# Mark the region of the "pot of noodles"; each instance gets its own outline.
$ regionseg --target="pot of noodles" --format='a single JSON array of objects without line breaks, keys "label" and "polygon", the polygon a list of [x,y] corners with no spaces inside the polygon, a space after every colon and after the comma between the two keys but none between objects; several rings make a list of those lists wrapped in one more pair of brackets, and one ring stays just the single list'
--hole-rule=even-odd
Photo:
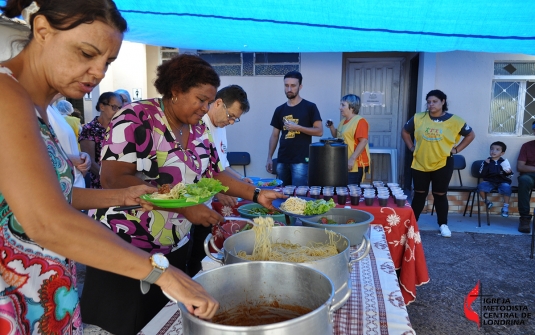
[{"label": "pot of noodles", "polygon": [[333,304],[333,310],[340,308],[349,298],[351,294],[351,283],[350,276],[352,265],[368,255],[370,246],[368,238],[364,237],[363,242],[355,252],[350,252],[350,241],[344,236],[331,230],[299,226],[274,226],[272,218],[254,218],[254,229],[231,236],[224,241],[222,250],[218,250],[218,257],[215,257],[207,250],[213,238],[209,235],[205,241],[205,251],[210,258],[222,264],[229,264],[260,261],[270,261],[298,263],[322,272],[330,278],[334,284],[335,294]]},{"label": "pot of noodles", "polygon": [[183,304],[178,304],[181,312],[184,334],[226,335],[251,334],[293,335],[297,334],[318,335],[333,334],[332,301],[334,294],[334,287],[331,280],[321,272],[302,265],[278,262],[247,262],[220,267],[197,275],[194,280],[203,286],[220,304],[219,310],[211,321],[202,320],[190,314]]}]

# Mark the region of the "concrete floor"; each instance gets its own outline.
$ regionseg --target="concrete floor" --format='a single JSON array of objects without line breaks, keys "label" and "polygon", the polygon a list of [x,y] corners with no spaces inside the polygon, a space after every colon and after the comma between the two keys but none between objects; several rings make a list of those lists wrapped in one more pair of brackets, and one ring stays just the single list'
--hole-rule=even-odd
[{"label": "concrete floor", "polygon": [[[448,216],[448,226],[453,233],[458,232],[485,233],[495,234],[516,235],[526,235],[517,231],[519,220],[519,216],[512,216],[505,218],[500,215],[490,215],[490,226],[487,225],[486,212],[481,212],[481,227],[478,227],[478,220],[477,213],[475,210],[471,218],[468,213],[465,217],[461,214],[454,214],[450,213]],[[437,218],[436,213],[434,215],[426,214],[421,214],[418,224],[421,231],[435,230],[438,232]]]},{"label": "concrete floor", "polygon": [[[487,226],[486,217],[482,216],[481,228],[478,227],[477,213],[472,218],[458,214],[449,214],[448,226],[452,232],[452,238],[440,237],[435,215],[425,214],[420,216],[419,227],[430,278],[430,282],[417,288],[417,299],[407,307],[411,324],[417,334],[450,335],[485,334],[514,335],[535,334],[535,260],[529,258],[531,241],[531,235],[518,233],[518,216],[506,218],[495,215],[491,216],[491,225]],[[502,317],[492,319],[486,318],[481,296],[471,305],[486,324],[482,324],[480,330],[475,323],[467,319],[464,310],[464,300],[479,280],[481,287],[481,293],[493,298],[510,299],[508,303],[496,307],[519,306],[526,309],[530,316],[522,318],[519,312],[517,320],[523,320],[522,324],[512,325],[496,325],[489,322],[506,320]]]}]

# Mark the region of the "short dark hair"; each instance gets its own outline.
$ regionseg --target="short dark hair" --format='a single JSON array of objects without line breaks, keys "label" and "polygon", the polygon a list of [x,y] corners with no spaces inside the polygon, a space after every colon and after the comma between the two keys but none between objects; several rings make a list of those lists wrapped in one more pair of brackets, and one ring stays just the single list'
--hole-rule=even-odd
[{"label": "short dark hair", "polygon": [[[85,23],[89,24],[95,21],[100,21],[114,28],[123,34],[127,29],[127,23],[112,0],[84,0],[82,4],[78,1],[66,0],[35,0],[40,9],[30,16],[28,24],[30,25],[30,31],[33,31],[33,20],[37,15],[43,15],[54,29],[67,31]],[[34,0],[7,0],[5,6],[0,8],[5,16],[12,18],[20,16],[23,10],[31,4]],[[28,40],[33,39],[33,32],[29,36]]]},{"label": "short dark hair", "polygon": [[500,141],[496,141],[491,144],[491,148],[494,144],[496,146],[500,146],[502,150],[502,152],[505,152],[507,148],[506,144],[505,143]]},{"label": "short dark hair", "polygon": [[445,93],[440,90],[436,89],[435,90],[431,90],[426,96],[426,101],[430,96],[434,96],[441,100],[444,100],[444,105],[443,103],[442,109],[444,112],[448,111],[447,101],[447,97]]},{"label": "short dark hair", "polygon": [[299,71],[295,71],[295,70],[287,73],[284,77],[284,79],[289,78],[293,78],[298,79],[299,85],[303,84],[302,83],[302,75]]},{"label": "short dark hair", "polygon": [[350,109],[353,109],[353,113],[355,114],[359,114],[359,111],[361,106],[361,102],[360,97],[357,96],[353,94],[350,94],[346,95],[341,98],[341,102],[347,102]]},{"label": "short dark hair", "polygon": [[100,112],[100,107],[98,106],[102,103],[103,104],[109,104],[110,99],[112,98],[116,98],[118,101],[122,102],[122,100],[121,96],[114,92],[105,92],[100,95],[98,100],[96,104],[96,110]]},{"label": "short dark hair", "polygon": [[250,107],[249,101],[248,101],[246,92],[238,85],[230,85],[225,87],[218,91],[216,95],[216,99],[222,99],[222,100],[228,108],[236,101],[240,104],[240,108],[243,113],[247,113],[249,111]]},{"label": "short dark hair", "polygon": [[166,100],[173,96],[172,90],[176,89],[183,93],[188,92],[191,88],[206,84],[214,86],[217,90],[220,84],[220,78],[216,72],[210,64],[198,56],[189,54],[180,54],[163,63],[157,67],[157,78],[154,85],[157,90]]}]

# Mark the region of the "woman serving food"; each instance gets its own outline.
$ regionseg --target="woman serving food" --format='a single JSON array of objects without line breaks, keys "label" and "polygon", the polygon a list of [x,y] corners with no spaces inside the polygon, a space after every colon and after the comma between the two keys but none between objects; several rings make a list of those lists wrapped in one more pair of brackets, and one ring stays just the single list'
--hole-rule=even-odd
[{"label": "woman serving food", "polygon": [[[215,179],[229,189],[226,194],[255,201],[267,208],[273,208],[271,201],[283,195],[270,190],[261,190],[250,184],[238,180],[222,170],[214,144],[210,141],[210,135],[201,119],[208,111],[210,103],[214,101],[217,88],[220,84],[219,76],[207,62],[194,55],[180,55],[158,66],[155,86],[162,98],[143,100],[129,103],[112,119],[102,152],[101,183],[104,189],[140,185],[160,186],[167,184],[174,186],[182,182],[187,187],[191,184],[204,183],[203,179]],[[192,224],[208,226],[224,221],[223,217],[203,204],[178,208],[156,209],[150,212],[132,211],[119,211],[114,208],[97,210],[95,217],[121,237],[136,247],[154,254],[158,253],[166,256],[171,264],[185,271],[189,244],[189,234]],[[143,295],[139,289],[139,282],[104,271],[88,268],[82,300],[82,312],[85,322],[97,325],[115,334],[136,334],[169,300],[156,288]]]}]

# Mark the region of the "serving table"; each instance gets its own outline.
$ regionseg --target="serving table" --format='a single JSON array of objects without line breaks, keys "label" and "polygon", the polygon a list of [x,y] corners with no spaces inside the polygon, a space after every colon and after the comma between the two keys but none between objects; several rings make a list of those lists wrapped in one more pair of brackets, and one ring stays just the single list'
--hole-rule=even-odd
[{"label": "serving table", "polygon": [[[387,242],[395,268],[399,273],[400,284],[402,291],[402,295],[406,304],[409,304],[416,299],[416,287],[424,284],[429,281],[429,277],[423,248],[420,236],[417,222],[410,204],[406,203],[404,207],[397,207],[393,198],[389,198],[386,206],[380,206],[376,198],[372,206],[366,206],[364,202],[360,202],[358,206],[352,206],[348,197],[345,205],[337,205],[336,208],[343,208],[349,206],[354,209],[362,210],[372,214],[374,217],[372,224],[379,224],[383,226],[386,236]],[[212,207],[224,216],[240,216],[236,208],[251,201],[240,201],[236,207],[223,206],[217,202],[213,202]],[[214,228],[213,233],[216,238],[216,244],[221,248],[223,242],[222,237]],[[337,197],[333,196],[336,203]]]},{"label": "serving table", "polygon": [[[415,334],[410,322],[403,296],[399,286],[394,264],[392,260],[388,242],[382,225],[372,224],[368,232],[371,243],[369,255],[354,265],[350,276],[352,283],[352,293],[346,304],[334,313],[334,334],[338,335],[369,334]],[[179,335],[183,334],[182,329],[182,321],[178,307],[175,303],[169,302],[142,330],[139,334]]]}]

